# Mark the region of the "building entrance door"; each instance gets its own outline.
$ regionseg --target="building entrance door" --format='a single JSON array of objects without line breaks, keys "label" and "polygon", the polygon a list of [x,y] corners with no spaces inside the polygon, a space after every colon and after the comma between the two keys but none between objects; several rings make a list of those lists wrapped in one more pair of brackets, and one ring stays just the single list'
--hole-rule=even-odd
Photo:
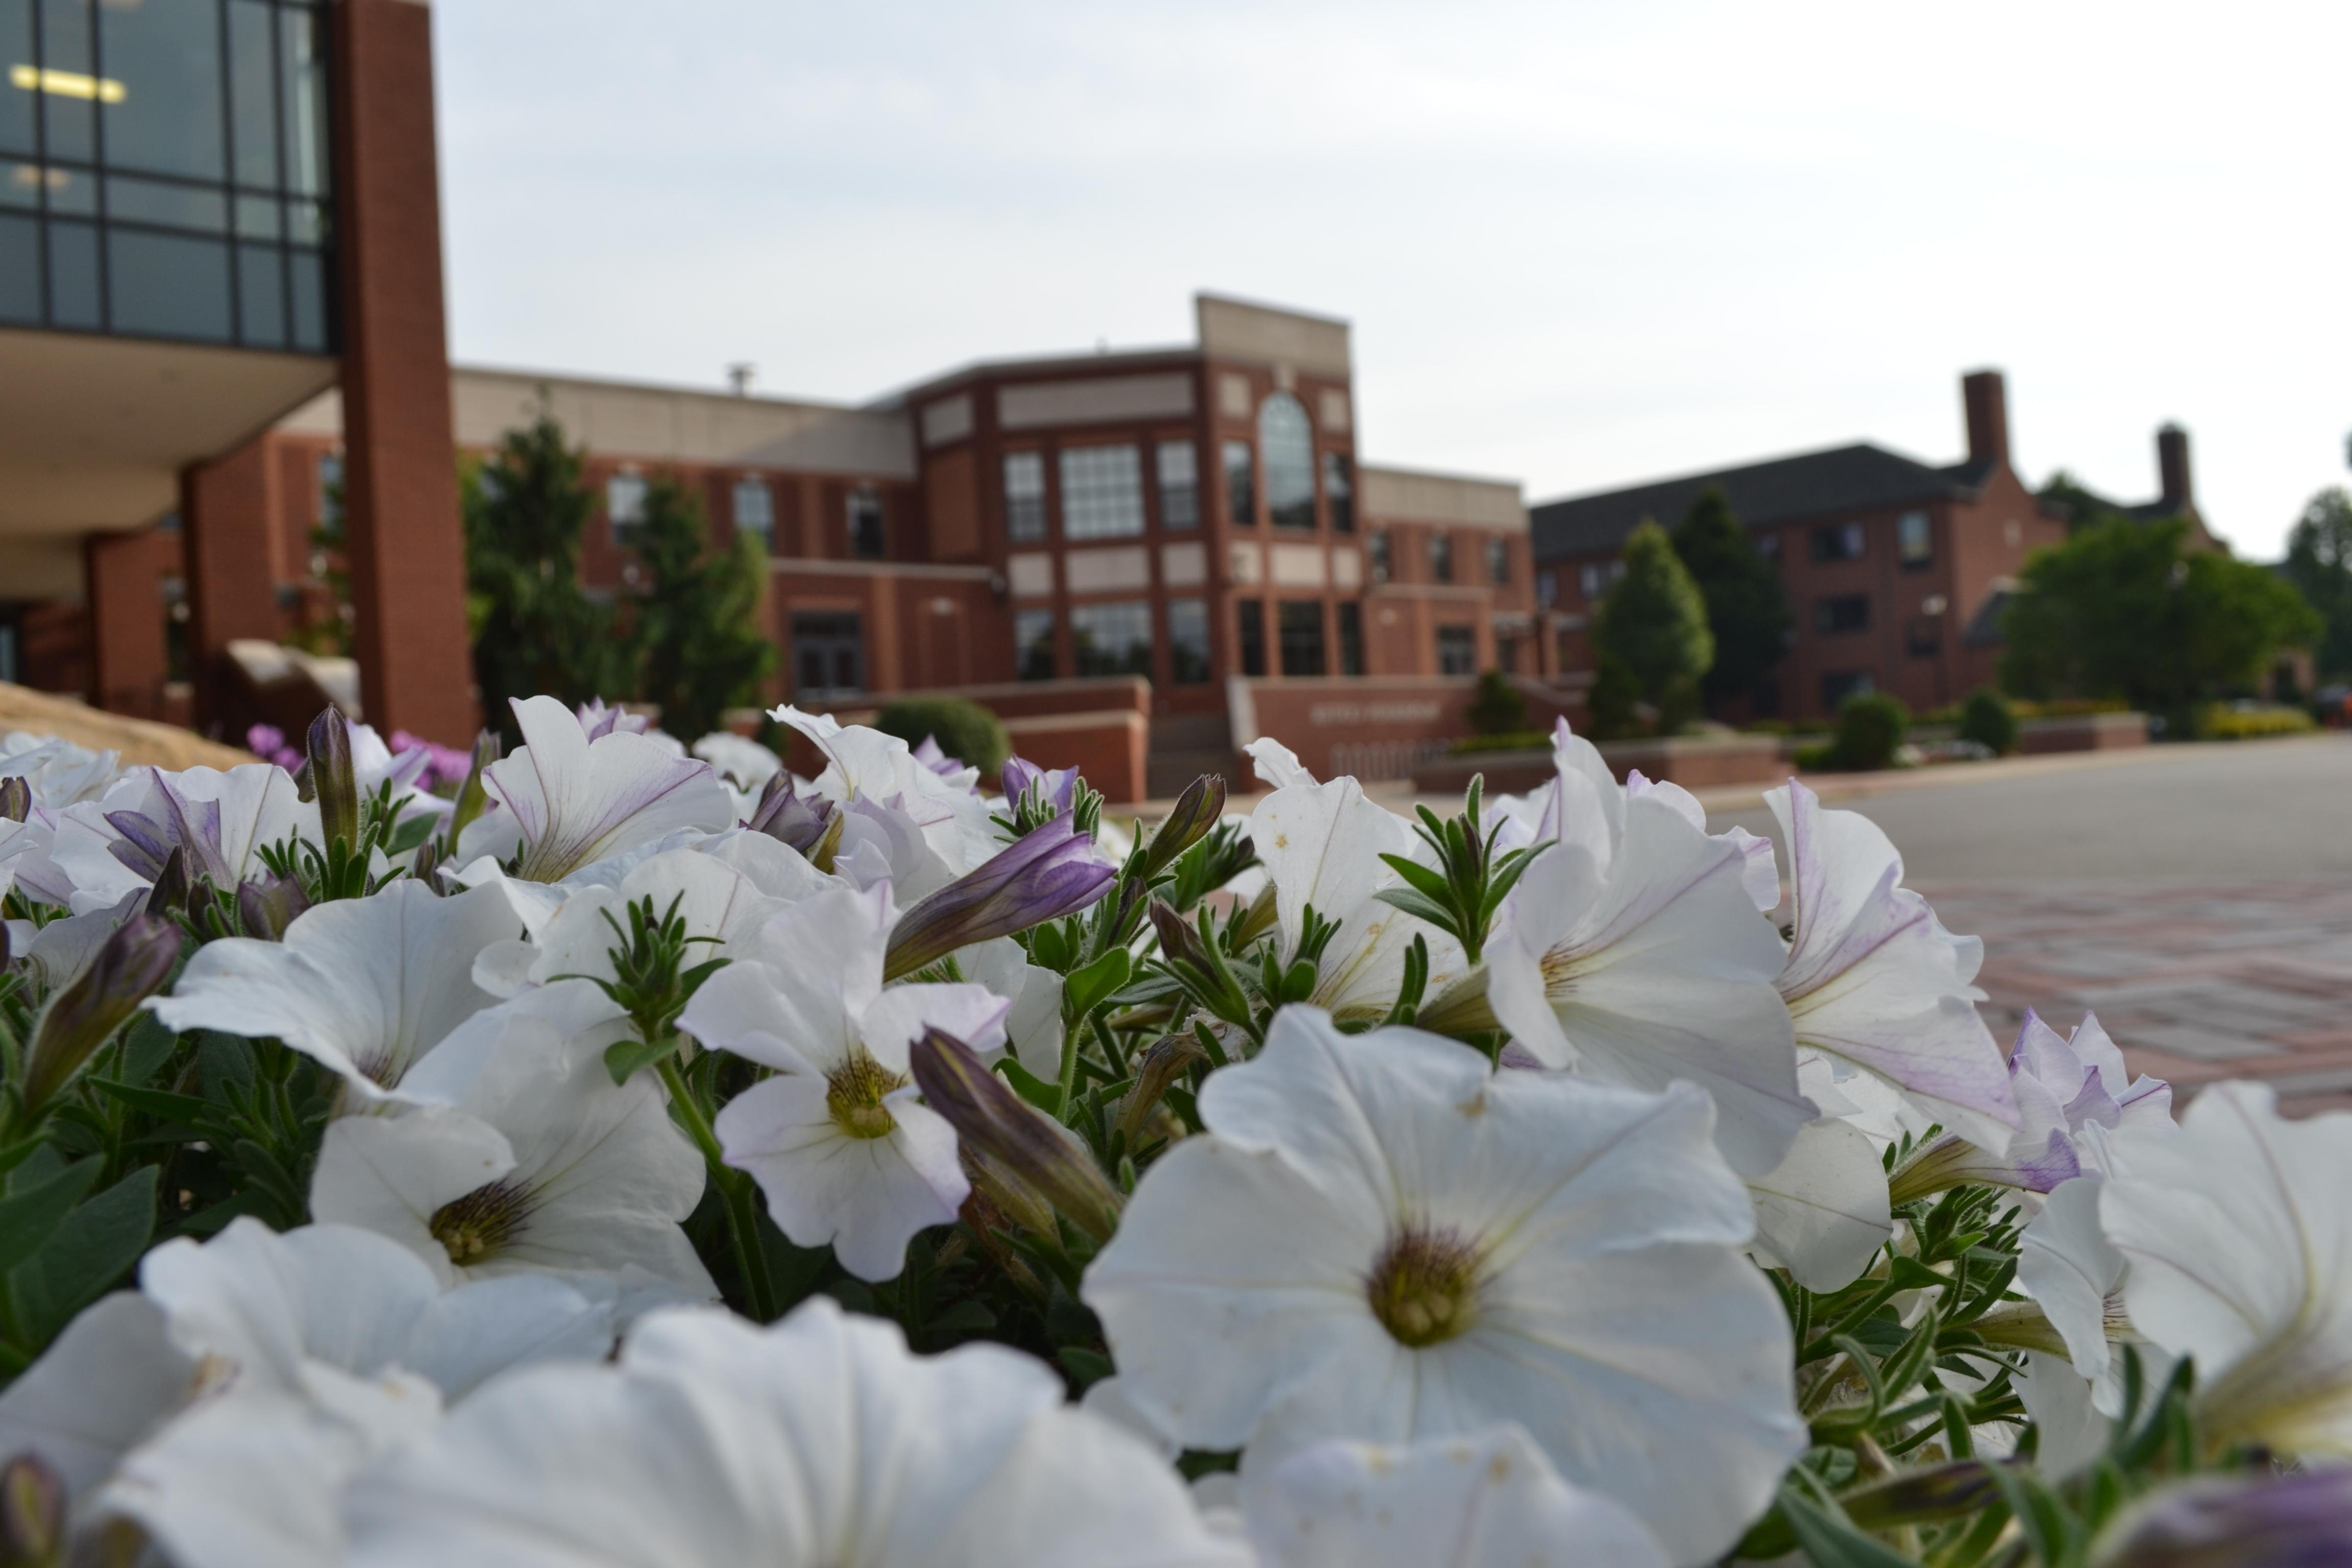
[{"label": "building entrance door", "polygon": [[852,612],[794,614],[792,618],[792,666],[797,695],[803,698],[836,698],[861,692],[865,688],[861,616]]}]

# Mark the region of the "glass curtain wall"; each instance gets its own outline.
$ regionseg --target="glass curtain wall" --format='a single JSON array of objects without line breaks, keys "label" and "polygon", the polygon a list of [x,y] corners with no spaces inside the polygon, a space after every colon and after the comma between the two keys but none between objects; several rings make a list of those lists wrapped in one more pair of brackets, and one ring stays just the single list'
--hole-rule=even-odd
[{"label": "glass curtain wall", "polygon": [[0,0],[0,323],[310,353],[333,353],[338,336],[332,286],[326,5],[299,0]]}]

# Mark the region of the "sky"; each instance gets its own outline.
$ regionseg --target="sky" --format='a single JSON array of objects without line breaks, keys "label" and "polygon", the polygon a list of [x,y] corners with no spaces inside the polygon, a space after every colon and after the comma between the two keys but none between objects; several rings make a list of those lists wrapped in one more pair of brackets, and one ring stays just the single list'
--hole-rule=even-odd
[{"label": "sky", "polygon": [[1359,456],[1365,461],[1521,479],[1531,501],[1864,439],[1937,463],[1965,455],[1958,377],[1986,365],[2007,373],[2014,458],[2034,485],[2059,468],[2126,501],[2154,497],[2156,426],[2189,428],[2200,509],[2242,554],[2272,559],[2310,495],[2343,481],[2352,416],[2352,227],[2343,89],[2352,5],[1980,0],[1967,6],[1679,0],[1299,4],[814,4],[794,0],[444,0],[435,6],[452,349],[461,362],[720,387],[729,363],[754,362],[762,393],[860,403],[976,358],[1189,342],[1199,289],[1345,317],[1354,325]]}]

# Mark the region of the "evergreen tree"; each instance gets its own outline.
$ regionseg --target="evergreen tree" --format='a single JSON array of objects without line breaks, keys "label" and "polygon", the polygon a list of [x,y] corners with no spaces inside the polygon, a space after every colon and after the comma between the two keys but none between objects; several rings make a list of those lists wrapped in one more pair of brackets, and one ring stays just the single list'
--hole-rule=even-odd
[{"label": "evergreen tree", "polygon": [[486,721],[518,741],[509,699],[544,693],[575,703],[597,697],[619,697],[627,688],[625,653],[614,642],[612,610],[588,598],[578,578],[582,534],[595,503],[583,479],[582,453],[567,446],[562,430],[543,407],[530,427],[507,433],[495,453],[462,475],[469,619],[474,643],[474,665]]},{"label": "evergreen tree", "polygon": [[1714,643],[1714,658],[1702,681],[1703,695],[1710,704],[1747,696],[1784,657],[1792,623],[1779,574],[1754,546],[1719,487],[1709,486],[1701,493],[1673,533],[1674,550],[1705,599],[1707,625]]},{"label": "evergreen tree", "polygon": [[1657,709],[1659,732],[1674,733],[1696,712],[1699,682],[1713,662],[1715,648],[1704,597],[1675,553],[1672,539],[1654,521],[1644,520],[1629,539],[1623,552],[1625,574],[1610,590],[1599,611],[1596,637],[1600,653],[1622,665],[1647,703]]},{"label": "evergreen tree", "polygon": [[633,624],[630,642],[637,659],[639,699],[660,705],[662,729],[688,742],[719,728],[725,710],[754,698],[759,681],[772,668],[776,651],[761,626],[760,609],[765,558],[755,535],[740,534],[730,550],[711,552],[703,510],[693,493],[667,476],[656,478],[647,488],[643,522],[633,531],[632,546],[643,569],[643,581],[632,597]]},{"label": "evergreen tree", "polygon": [[2291,534],[2284,571],[2325,624],[2315,653],[2316,673],[2325,679],[2352,676],[2352,495],[2338,486],[2321,492],[2310,500]]}]

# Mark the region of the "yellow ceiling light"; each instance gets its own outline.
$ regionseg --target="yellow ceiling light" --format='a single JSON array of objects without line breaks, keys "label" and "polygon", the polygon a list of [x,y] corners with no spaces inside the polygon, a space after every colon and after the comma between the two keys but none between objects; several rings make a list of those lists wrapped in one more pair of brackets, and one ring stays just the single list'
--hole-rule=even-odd
[{"label": "yellow ceiling light", "polygon": [[126,100],[127,89],[121,81],[79,73],[20,64],[12,67],[8,75],[12,85],[26,91],[43,91],[58,96],[117,105]]}]

